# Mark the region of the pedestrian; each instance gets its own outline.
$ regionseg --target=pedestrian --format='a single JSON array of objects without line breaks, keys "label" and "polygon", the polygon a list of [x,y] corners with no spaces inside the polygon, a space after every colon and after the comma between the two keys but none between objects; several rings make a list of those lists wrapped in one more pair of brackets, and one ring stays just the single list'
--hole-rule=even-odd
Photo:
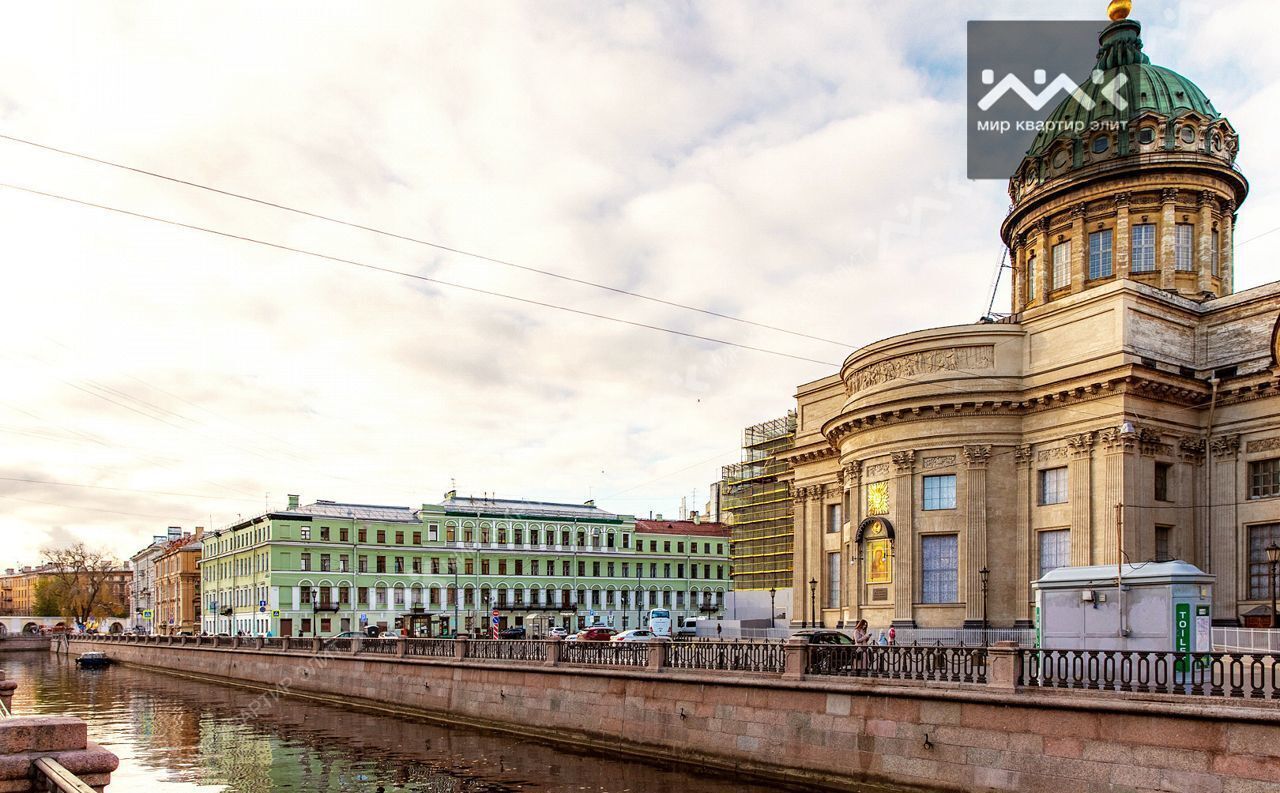
[{"label": "pedestrian", "polygon": [[891,626],[888,632],[888,645],[896,645],[896,630]]},{"label": "pedestrian", "polygon": [[879,632],[878,637],[876,643],[881,646],[887,646],[889,642],[886,635],[884,630],[882,628]]},{"label": "pedestrian", "polygon": [[871,637],[869,633],[867,620],[861,619],[856,623],[853,636],[855,644],[864,646],[871,644]]},{"label": "pedestrian", "polygon": [[722,634],[722,626],[718,621],[716,627],[717,638],[720,639]]}]

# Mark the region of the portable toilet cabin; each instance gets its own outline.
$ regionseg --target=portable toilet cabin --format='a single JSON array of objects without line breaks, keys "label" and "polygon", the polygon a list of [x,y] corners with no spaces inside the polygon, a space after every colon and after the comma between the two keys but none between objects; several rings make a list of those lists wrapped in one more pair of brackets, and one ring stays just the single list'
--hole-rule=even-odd
[{"label": "portable toilet cabin", "polygon": [[1038,646],[1047,649],[1134,650],[1186,652],[1212,652],[1211,624],[1213,576],[1182,560],[1122,565],[1117,582],[1117,565],[1106,565],[1056,568],[1033,583]]}]

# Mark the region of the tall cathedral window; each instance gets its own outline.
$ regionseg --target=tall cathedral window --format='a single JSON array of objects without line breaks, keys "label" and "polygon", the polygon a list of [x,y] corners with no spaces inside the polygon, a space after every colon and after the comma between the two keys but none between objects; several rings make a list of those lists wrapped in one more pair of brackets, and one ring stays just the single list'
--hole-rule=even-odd
[{"label": "tall cathedral window", "polygon": [[923,603],[951,603],[958,602],[958,537],[954,533],[943,535],[925,535],[921,539],[922,575],[922,586],[921,599]]},{"label": "tall cathedral window", "polygon": [[1132,227],[1131,240],[1131,250],[1132,272],[1155,272],[1155,224],[1137,224]]},{"label": "tall cathedral window", "polygon": [[1214,277],[1218,277],[1220,273],[1220,235],[1218,230],[1215,229],[1211,231],[1211,246],[1210,250],[1211,268],[1211,273]]},{"label": "tall cathedral window", "polygon": [[1192,247],[1193,243],[1193,226],[1189,224],[1176,224],[1175,229],[1175,267],[1176,271],[1188,272],[1193,271]]},{"label": "tall cathedral window", "polygon": [[1112,262],[1112,232],[1109,228],[1094,232],[1089,235],[1089,279],[1096,279],[1111,276],[1113,271]]},{"label": "tall cathedral window", "polygon": [[1064,288],[1070,285],[1070,273],[1071,241],[1067,240],[1054,246],[1052,250],[1053,264],[1051,289],[1056,290]]}]

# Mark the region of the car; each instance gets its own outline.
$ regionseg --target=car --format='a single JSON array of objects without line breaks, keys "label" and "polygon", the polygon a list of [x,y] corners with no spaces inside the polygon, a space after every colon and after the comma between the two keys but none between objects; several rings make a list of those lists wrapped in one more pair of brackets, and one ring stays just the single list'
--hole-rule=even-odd
[{"label": "car", "polygon": [[516,626],[514,627],[510,627],[499,632],[498,637],[501,639],[526,639],[526,630],[524,627]]},{"label": "car", "polygon": [[554,626],[549,629],[548,634],[551,637],[564,639],[570,637],[567,628],[560,626]]},{"label": "car", "polygon": [[651,630],[644,628],[626,630],[611,636],[609,640],[613,642],[650,642],[667,640],[667,637],[657,637]]},{"label": "car", "polygon": [[577,641],[609,641],[618,632],[613,629],[603,626],[592,626],[581,631],[577,634],[570,638]]},{"label": "car", "polygon": [[841,645],[854,646],[855,642],[851,637],[841,631],[814,629],[803,629],[792,634],[790,638],[803,637],[808,644],[819,645]]}]

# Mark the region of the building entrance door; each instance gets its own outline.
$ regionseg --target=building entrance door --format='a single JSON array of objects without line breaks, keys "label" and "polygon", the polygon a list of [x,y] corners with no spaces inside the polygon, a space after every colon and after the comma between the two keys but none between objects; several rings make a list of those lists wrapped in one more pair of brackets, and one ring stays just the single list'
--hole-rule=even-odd
[{"label": "building entrance door", "polygon": [[280,621],[280,636],[293,636],[293,622],[291,618],[282,618]]}]

